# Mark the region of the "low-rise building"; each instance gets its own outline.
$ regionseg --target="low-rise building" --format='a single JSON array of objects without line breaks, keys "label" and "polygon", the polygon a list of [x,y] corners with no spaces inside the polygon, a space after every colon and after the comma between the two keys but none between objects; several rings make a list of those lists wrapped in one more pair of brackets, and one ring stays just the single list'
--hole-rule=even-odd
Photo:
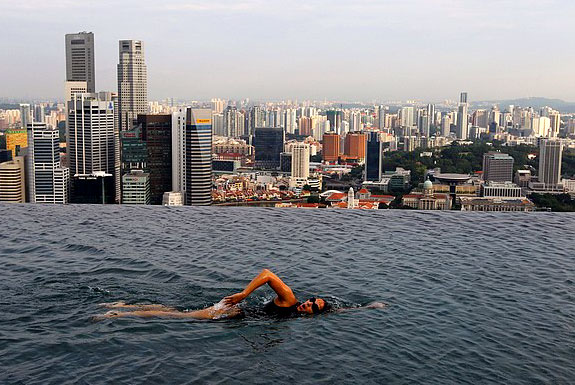
[{"label": "low-rise building", "polygon": [[462,211],[501,211],[505,212],[516,211],[535,211],[535,205],[529,199],[525,198],[504,199],[489,197],[460,197],[459,199]]},{"label": "low-rise building", "polygon": [[522,191],[521,187],[513,183],[509,182],[487,182],[482,184],[480,188],[480,197],[497,197],[503,199],[513,199],[523,197]]},{"label": "low-rise building", "polygon": [[434,193],[432,182],[428,180],[424,182],[423,188],[423,192],[413,192],[410,194],[404,195],[402,199],[402,204],[406,206],[421,210],[450,210],[451,204],[449,194]]},{"label": "low-rise building", "polygon": [[162,204],[165,206],[183,206],[183,196],[182,192],[171,191],[169,192],[165,192],[163,195],[163,199]]}]

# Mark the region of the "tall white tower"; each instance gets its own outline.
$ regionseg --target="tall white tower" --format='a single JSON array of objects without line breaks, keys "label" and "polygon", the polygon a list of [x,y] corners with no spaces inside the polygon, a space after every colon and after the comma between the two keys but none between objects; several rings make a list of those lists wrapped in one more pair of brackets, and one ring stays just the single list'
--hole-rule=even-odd
[{"label": "tall white tower", "polygon": [[137,115],[147,113],[148,109],[147,86],[147,69],[144,58],[144,42],[137,40],[120,40],[119,45],[118,84],[118,120],[120,132],[132,129],[133,121],[137,119]]},{"label": "tall white tower", "polygon": [[309,166],[310,148],[309,144],[305,143],[297,143],[291,146],[292,155],[291,164],[291,183],[292,187],[303,187],[307,183],[309,176]]}]

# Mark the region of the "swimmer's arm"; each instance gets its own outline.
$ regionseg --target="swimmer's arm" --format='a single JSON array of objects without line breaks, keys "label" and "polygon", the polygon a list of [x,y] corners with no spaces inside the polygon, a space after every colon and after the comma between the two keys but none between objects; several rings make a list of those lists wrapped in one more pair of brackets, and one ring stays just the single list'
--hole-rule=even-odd
[{"label": "swimmer's arm", "polygon": [[290,287],[285,284],[280,278],[268,269],[264,269],[261,273],[250,282],[242,292],[229,296],[224,299],[227,304],[235,304],[240,302],[247,297],[258,288],[267,283],[276,293],[278,296],[278,305],[287,306],[293,306],[297,301]]}]

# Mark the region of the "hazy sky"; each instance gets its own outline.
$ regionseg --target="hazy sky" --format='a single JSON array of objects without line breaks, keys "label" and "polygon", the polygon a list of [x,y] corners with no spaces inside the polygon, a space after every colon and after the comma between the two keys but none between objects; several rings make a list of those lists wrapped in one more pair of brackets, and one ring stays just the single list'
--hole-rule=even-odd
[{"label": "hazy sky", "polygon": [[422,100],[456,99],[460,91],[468,91],[470,100],[541,96],[575,101],[575,51],[572,46],[575,33],[575,0],[297,0],[164,0],[0,0],[0,97],[62,97],[65,72],[64,34],[86,30],[94,32],[96,44],[96,86],[98,90],[116,90],[116,72],[118,39],[139,39],[145,42],[150,100],[171,97],[191,99],[221,98],[346,100],[357,101],[417,99]]}]

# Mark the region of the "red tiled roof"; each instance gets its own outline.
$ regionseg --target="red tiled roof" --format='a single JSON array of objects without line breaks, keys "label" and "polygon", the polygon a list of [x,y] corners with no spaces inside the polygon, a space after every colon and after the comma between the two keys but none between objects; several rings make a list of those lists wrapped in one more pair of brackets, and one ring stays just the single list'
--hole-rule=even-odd
[{"label": "red tiled roof", "polygon": [[369,193],[369,191],[367,189],[363,188],[359,190],[359,193],[366,194],[364,193]]},{"label": "red tiled roof", "polygon": [[339,201],[345,199],[347,196],[347,194],[343,193],[333,193],[326,199],[329,201]]}]

